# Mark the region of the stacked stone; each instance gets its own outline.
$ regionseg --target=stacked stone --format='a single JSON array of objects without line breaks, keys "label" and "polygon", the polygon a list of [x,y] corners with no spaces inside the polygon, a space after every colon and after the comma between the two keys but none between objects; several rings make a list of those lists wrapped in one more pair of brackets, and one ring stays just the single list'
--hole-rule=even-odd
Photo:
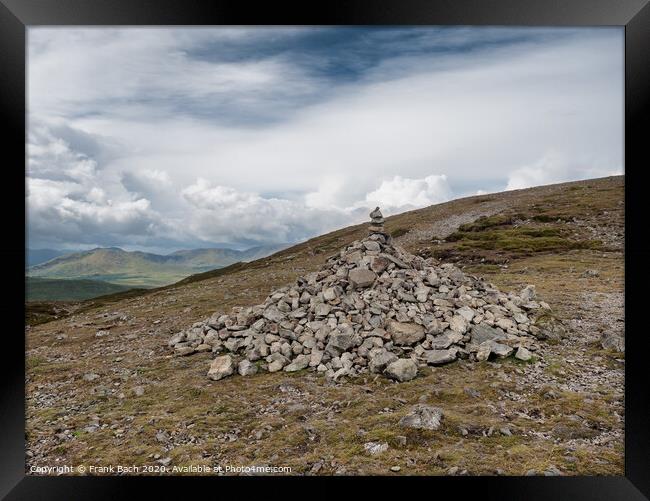
[{"label": "stacked stone", "polygon": [[390,235],[385,231],[384,224],[384,219],[379,207],[376,207],[370,214],[371,221],[369,227],[369,233],[371,238],[382,241],[384,243],[391,243],[392,239]]},{"label": "stacked stone", "polygon": [[179,356],[200,352],[211,352],[218,356],[212,361],[208,377],[217,380],[235,373],[251,375],[261,370],[271,372],[313,369],[333,380],[368,373],[382,374],[399,382],[415,378],[420,367],[445,364],[460,359],[476,362],[513,355],[522,360],[530,360],[537,348],[537,340],[562,335],[562,326],[538,323],[538,312],[549,308],[547,304],[536,301],[534,286],[528,286],[518,294],[504,294],[482,279],[464,273],[452,264],[444,264],[407,253],[384,237],[383,218],[378,208],[371,213],[371,234],[363,240],[354,242],[329,259],[320,270],[299,278],[294,284],[274,290],[261,305],[250,307],[235,307],[230,315],[218,313],[171,337],[169,344]]}]

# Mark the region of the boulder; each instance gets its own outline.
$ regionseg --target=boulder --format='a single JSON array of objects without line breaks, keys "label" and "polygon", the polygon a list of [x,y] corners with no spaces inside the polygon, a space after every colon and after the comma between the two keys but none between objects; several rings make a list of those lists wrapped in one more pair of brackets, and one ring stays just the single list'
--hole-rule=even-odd
[{"label": "boulder", "polygon": [[298,355],[291,363],[285,366],[283,370],[287,372],[294,372],[305,369],[309,366],[310,361],[310,357],[306,355]]},{"label": "boulder", "polygon": [[399,322],[395,321],[390,321],[387,330],[391,335],[393,342],[397,345],[411,345],[425,338],[425,334],[424,329],[421,325],[414,323]]},{"label": "boulder", "polygon": [[528,285],[520,292],[519,296],[522,300],[526,302],[534,300],[536,297],[536,289],[534,285]]},{"label": "boulder", "polygon": [[380,256],[372,256],[370,262],[370,269],[374,272],[379,274],[383,272],[390,265],[391,261],[390,261],[384,257]]},{"label": "boulder", "polygon": [[442,409],[422,404],[418,404],[413,407],[409,413],[400,419],[399,425],[403,427],[418,429],[437,430],[441,426],[441,422],[443,415]]},{"label": "boulder", "polygon": [[266,308],[263,315],[265,319],[269,320],[269,321],[278,323],[282,321],[287,316],[278,309],[274,304]]},{"label": "boulder", "polygon": [[456,360],[457,352],[455,349],[446,349],[442,350],[431,350],[426,352],[426,358],[427,364],[432,365],[442,365]]},{"label": "boulder", "polygon": [[245,359],[240,362],[238,366],[238,373],[243,376],[248,376],[256,374],[258,370],[257,366],[249,360]]},{"label": "boulder", "polygon": [[603,349],[610,350],[618,352],[625,352],[625,342],[624,337],[611,333],[604,333],[601,340],[601,345]]},{"label": "boulder", "polygon": [[493,353],[499,357],[504,358],[512,354],[515,349],[505,344],[499,343],[493,340],[485,342],[489,344],[491,353]]},{"label": "boulder", "polygon": [[520,346],[515,354],[515,358],[516,358],[523,361],[529,361],[532,357],[532,355],[529,350],[522,346]]},{"label": "boulder", "polygon": [[388,443],[369,442],[364,444],[364,448],[368,454],[375,455],[380,454],[388,450]]},{"label": "boulder", "polygon": [[213,380],[219,380],[224,378],[233,374],[235,370],[235,366],[233,358],[229,355],[217,356],[211,363],[207,376]]},{"label": "boulder", "polygon": [[506,338],[505,334],[502,330],[494,328],[484,324],[477,324],[472,327],[471,332],[471,342],[475,344],[480,345],[484,342],[490,340],[501,340]]},{"label": "boulder", "polygon": [[368,365],[370,372],[375,373],[382,373],[386,368],[390,364],[398,360],[398,356],[391,352],[386,350],[382,350],[382,351],[371,358]]},{"label": "boulder", "polygon": [[330,354],[332,356],[338,356],[342,353],[353,347],[355,342],[354,335],[347,333],[334,333],[329,336],[329,341],[325,348],[326,353]]},{"label": "boulder", "polygon": [[449,322],[449,328],[452,330],[461,334],[464,334],[467,330],[469,322],[464,316],[456,314],[452,317]]},{"label": "boulder", "polygon": [[411,380],[415,378],[417,374],[417,364],[411,359],[399,359],[389,364],[388,364],[384,372],[389,377],[400,382],[403,382]]},{"label": "boulder", "polygon": [[373,284],[377,276],[373,271],[359,268],[355,268],[349,272],[348,277],[349,282],[355,289],[368,287]]},{"label": "boulder", "polygon": [[480,344],[476,353],[476,357],[477,361],[487,361],[491,353],[491,341],[487,340]]}]

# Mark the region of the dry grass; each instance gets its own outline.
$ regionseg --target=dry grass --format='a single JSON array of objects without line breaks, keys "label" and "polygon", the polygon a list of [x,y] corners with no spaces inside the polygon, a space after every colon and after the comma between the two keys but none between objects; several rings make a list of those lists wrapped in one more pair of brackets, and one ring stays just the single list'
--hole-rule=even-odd
[{"label": "dry grass", "polygon": [[[541,471],[553,465],[570,474],[623,474],[622,440],[599,448],[597,462],[586,437],[622,427],[609,410],[621,396],[604,388],[598,396],[558,391],[557,398],[546,399],[541,391],[529,391],[517,382],[530,366],[514,360],[475,364],[462,362],[439,368],[425,368],[417,379],[400,385],[375,377],[359,378],[340,385],[330,385],[312,372],[269,374],[212,382],[205,378],[210,355],[200,354],[185,358],[171,356],[165,345],[169,335],[217,311],[225,312],[235,305],[257,304],[272,290],[318,267],[342,246],[366,233],[363,225],[333,232],[260,260],[193,277],[175,285],[139,294],[106,298],[84,303],[68,317],[34,326],[27,334],[27,442],[35,452],[34,462],[85,464],[155,464],[153,454],[171,458],[171,465],[270,464],[292,466],[294,474],[309,472],[315,462],[323,462],[318,474],[392,474],[389,466],[401,466],[400,474],[441,475],[454,465],[473,474],[494,474],[497,467],[505,474],[521,475],[530,469]],[[621,251],[565,250],[558,252],[536,252],[518,257],[509,256],[508,268],[471,259],[461,262],[467,272],[481,274],[503,290],[516,290],[531,282],[559,315],[571,315],[575,298],[584,291],[623,290],[623,264]],[[447,216],[504,199],[509,205],[508,214],[529,214],[553,218],[583,216],[618,210],[622,194],[622,178],[607,179],[466,199],[387,218],[388,230],[409,229],[395,240],[412,252],[427,252],[432,242],[412,238]],[[443,426],[437,431],[406,430],[396,423],[415,404],[423,402],[444,408]],[[548,378],[562,378],[574,370],[568,362],[548,359]],[[362,444],[371,441],[388,442],[390,449],[377,457],[366,454]],[[616,368],[615,356],[595,347],[586,356],[599,357]],[[84,430],[95,414],[106,427],[90,433]],[[577,425],[566,417],[578,414],[589,426]],[[554,229],[558,223],[537,220],[530,223]],[[91,372],[101,375],[95,382],[84,381],[83,375]],[[155,438],[161,430],[171,437],[170,443]],[[601,217],[615,225],[619,212]],[[582,276],[587,269],[598,269],[599,277]],[[444,245],[457,252],[462,239]],[[127,316],[126,320],[98,316],[116,313]],[[478,233],[503,224],[464,230]],[[141,384],[146,392],[138,397],[131,390]],[[70,439],[55,438],[63,430],[70,430]],[[109,336],[94,337],[99,329],[109,329]],[[480,398],[469,396],[466,387],[480,392]],[[510,437],[498,431],[506,426],[513,433]],[[565,437],[559,440],[547,438],[548,434]]]}]

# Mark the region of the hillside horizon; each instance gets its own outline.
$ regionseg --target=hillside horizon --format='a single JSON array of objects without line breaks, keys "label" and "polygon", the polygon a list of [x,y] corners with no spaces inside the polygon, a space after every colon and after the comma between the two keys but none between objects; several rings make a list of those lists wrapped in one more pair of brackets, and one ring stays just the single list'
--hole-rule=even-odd
[{"label": "hillside horizon", "polygon": [[281,245],[255,246],[242,251],[222,248],[202,248],[175,251],[166,255],[136,251],[127,251],[117,247],[100,247],[88,250],[63,254],[29,267],[26,271],[26,276],[32,278],[68,280],[75,279],[91,280],[124,286],[146,288],[167,285],[193,274],[224,267],[241,261],[246,262],[263,257],[286,247],[288,243]]},{"label": "hillside horizon", "polygon": [[[36,461],[44,458],[79,464],[95,461],[146,462],[145,455],[158,453],[173,464],[197,464],[204,460],[205,442],[214,439],[215,430],[242,430],[235,441],[219,441],[220,461],[269,461],[279,450],[296,473],[308,473],[326,454],[344,462],[349,473],[382,474],[397,463],[408,474],[444,475],[451,471],[482,475],[493,474],[496,463],[504,475],[522,475],[549,469],[568,475],[619,475],[623,470],[623,415],[624,354],[603,343],[607,335],[624,333],[624,175],[465,198],[385,218],[385,226],[395,245],[418,257],[455,265],[466,274],[481,277],[504,292],[520,290],[532,283],[538,296],[567,327],[566,336],[541,343],[534,362],[507,360],[469,365],[463,361],[443,368],[421,369],[415,379],[398,385],[370,378],[362,384],[324,385],[323,376],[310,372],[268,373],[263,367],[255,377],[205,381],[212,352],[195,353],[190,358],[174,354],[167,343],[172,335],[208,318],[262,303],[267,295],[319,270],[341,249],[368,236],[368,224],[360,224],[321,235],[261,259],[189,276],[171,285],[142,291],[127,291],[69,304],[36,303],[27,305],[27,339],[28,395],[56,378],[56,392],[46,407],[29,399],[28,447]],[[396,424],[414,404],[423,403],[443,407],[443,428],[429,433],[407,432]],[[170,438],[171,448],[163,450],[157,434],[182,437],[190,420],[195,441]],[[387,453],[370,457],[362,445],[375,441],[389,444]],[[124,425],[124,406],[143,405],[146,411]],[[71,430],[64,449],[55,433],[38,434],[61,426]],[[88,414],[101,416],[100,426],[87,433]],[[319,474],[334,474],[338,465],[321,464]],[[191,398],[178,399],[178,388],[191,388]],[[74,446],[82,441],[102,445],[92,450]],[[125,380],[116,378],[115,367],[130,375]],[[151,414],[165,417],[153,426],[149,421]],[[405,450],[413,462],[396,461]],[[441,459],[430,462],[433,446]],[[573,455],[556,454],[572,446]],[[66,415],[52,419],[54,410]],[[579,413],[583,419],[566,418]]]}]

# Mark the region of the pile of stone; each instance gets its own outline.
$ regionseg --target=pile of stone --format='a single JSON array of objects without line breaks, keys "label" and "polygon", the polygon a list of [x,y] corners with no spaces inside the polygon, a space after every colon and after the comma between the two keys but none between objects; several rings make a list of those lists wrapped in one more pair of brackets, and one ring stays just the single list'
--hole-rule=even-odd
[{"label": "pile of stone", "polygon": [[547,336],[543,329],[535,325],[537,314],[549,308],[544,302],[536,301],[534,286],[529,285],[518,294],[504,294],[482,279],[464,273],[457,267],[410,254],[394,244],[384,229],[382,214],[378,208],[372,211],[368,237],[347,246],[328,260],[321,270],[299,278],[296,283],[273,291],[262,304],[251,307],[235,307],[230,315],[217,313],[170,338],[169,345],[180,355],[208,351],[216,354],[207,376],[215,380],[234,374],[253,375],[259,370],[291,372],[311,368],[333,379],[367,373],[382,374],[400,382],[415,378],[419,368],[428,365],[436,366],[462,359],[477,361],[513,356],[529,361],[537,347],[536,341]]}]

